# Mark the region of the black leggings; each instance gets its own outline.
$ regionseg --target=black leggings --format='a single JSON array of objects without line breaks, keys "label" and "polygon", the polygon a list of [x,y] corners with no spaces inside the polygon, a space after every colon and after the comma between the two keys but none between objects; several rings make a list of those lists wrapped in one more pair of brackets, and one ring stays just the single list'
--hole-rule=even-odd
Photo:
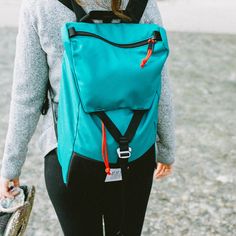
[{"label": "black leggings", "polygon": [[[73,157],[72,163],[70,168],[69,181],[68,187],[63,182],[61,169],[55,149],[45,156],[44,169],[46,187],[51,201],[53,205],[65,236],[103,236],[103,228],[102,217],[104,217],[105,233],[106,236],[124,235],[125,236],[140,236],[144,221],[146,209],[153,181],[153,173],[156,166],[154,144],[144,155],[136,160],[131,162],[128,166],[122,173],[125,184],[123,186],[122,181],[110,182],[104,182],[105,176],[104,163],[79,156]],[[119,166],[116,164],[110,164],[111,168]],[[123,218],[124,222],[122,229],[120,220]],[[125,195],[122,195],[122,186],[125,190]]]}]

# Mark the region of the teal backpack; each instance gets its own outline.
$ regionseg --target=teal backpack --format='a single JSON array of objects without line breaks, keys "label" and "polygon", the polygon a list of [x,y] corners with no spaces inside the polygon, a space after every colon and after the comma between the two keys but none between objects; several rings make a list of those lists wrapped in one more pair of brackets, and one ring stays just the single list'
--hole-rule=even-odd
[{"label": "teal backpack", "polygon": [[[110,168],[109,163],[119,163],[122,168],[129,162],[136,160],[147,152],[151,147],[155,146],[157,130],[158,112],[158,107],[161,90],[161,72],[169,52],[165,29],[156,24],[139,24],[148,0],[130,0],[124,13],[132,19],[130,23],[122,20],[118,23],[111,23],[112,20],[118,18],[112,11],[92,11],[86,14],[82,8],[73,1],[71,5],[65,0],[62,3],[73,9],[77,17],[77,22],[68,22],[62,27],[61,32],[64,49],[62,61],[62,77],[60,83],[60,88],[58,112],[55,116],[55,128],[58,139],[58,145],[57,152],[59,161],[62,168],[63,182],[67,184],[72,159],[74,155],[93,159],[104,163],[104,171],[110,176]],[[48,98],[45,97],[44,114],[47,109]],[[103,23],[93,23],[96,19],[103,20]]]}]

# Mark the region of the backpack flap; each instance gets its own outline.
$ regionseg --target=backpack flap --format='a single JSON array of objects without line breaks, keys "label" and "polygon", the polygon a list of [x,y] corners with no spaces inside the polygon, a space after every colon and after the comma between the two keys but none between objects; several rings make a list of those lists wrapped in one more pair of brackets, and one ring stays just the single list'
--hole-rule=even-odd
[{"label": "backpack flap", "polygon": [[100,111],[107,111],[117,109],[145,110],[150,108],[156,92],[160,96],[160,74],[169,52],[167,39],[165,30],[157,25],[153,24],[95,24],[70,22],[65,25],[63,29],[63,38],[65,49],[71,63],[72,71],[74,71],[74,75],[81,101],[84,111],[88,113]]}]

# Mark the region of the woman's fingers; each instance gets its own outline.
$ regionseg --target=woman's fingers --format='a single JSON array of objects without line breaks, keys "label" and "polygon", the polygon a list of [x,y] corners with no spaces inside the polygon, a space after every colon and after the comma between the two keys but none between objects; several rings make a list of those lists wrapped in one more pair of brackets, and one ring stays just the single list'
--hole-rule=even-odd
[{"label": "woman's fingers", "polygon": [[172,165],[162,164],[164,163],[158,163],[157,169],[155,174],[155,178],[158,179],[162,177],[166,176],[172,173]]},{"label": "woman's fingers", "polygon": [[11,188],[9,186],[10,182],[13,182],[13,184],[16,188],[17,187],[20,185],[19,180],[19,178],[16,178],[12,180],[3,178],[1,176],[0,181],[0,198],[15,198],[13,197],[19,193],[20,192],[13,190],[11,192]]},{"label": "woman's fingers", "polygon": [[166,168],[163,172],[161,176],[162,177],[166,176],[170,174],[171,174],[171,170]]},{"label": "woman's fingers", "polygon": [[162,163],[158,163],[157,165],[156,174],[157,174],[161,173],[159,172],[162,171],[163,167],[163,164]]},{"label": "woman's fingers", "polygon": [[163,175],[164,171],[164,167],[162,166],[163,167],[159,170],[160,171],[156,173],[155,176],[157,178],[159,178]]}]

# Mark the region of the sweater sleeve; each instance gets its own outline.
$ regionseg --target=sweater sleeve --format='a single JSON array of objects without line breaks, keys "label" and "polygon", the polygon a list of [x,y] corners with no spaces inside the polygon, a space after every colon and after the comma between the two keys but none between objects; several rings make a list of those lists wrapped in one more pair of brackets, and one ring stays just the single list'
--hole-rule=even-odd
[{"label": "sweater sleeve", "polygon": [[18,33],[16,39],[16,46],[13,75],[13,82],[11,96],[9,120],[8,128],[2,161],[1,172],[1,176],[5,178],[12,179],[20,176],[22,167],[25,161],[28,148],[28,144],[36,128],[40,116],[40,112],[43,102],[46,90],[46,86],[48,78],[48,67],[45,52],[42,50],[36,28],[33,24],[32,19],[33,19],[28,8],[28,0],[23,0],[20,10],[18,28]]},{"label": "sweater sleeve", "polygon": [[[174,125],[175,121],[174,114],[174,108],[172,100],[172,92],[171,87],[169,82],[169,78],[166,63],[162,71],[161,77],[162,81],[161,94],[159,104],[158,116],[157,139],[156,141],[158,150],[157,161],[166,164],[170,164],[174,163],[175,159],[175,130]],[[143,19],[142,19],[144,23],[155,23],[163,27],[162,19],[157,4],[157,0],[149,0],[146,8],[143,15]]]}]

